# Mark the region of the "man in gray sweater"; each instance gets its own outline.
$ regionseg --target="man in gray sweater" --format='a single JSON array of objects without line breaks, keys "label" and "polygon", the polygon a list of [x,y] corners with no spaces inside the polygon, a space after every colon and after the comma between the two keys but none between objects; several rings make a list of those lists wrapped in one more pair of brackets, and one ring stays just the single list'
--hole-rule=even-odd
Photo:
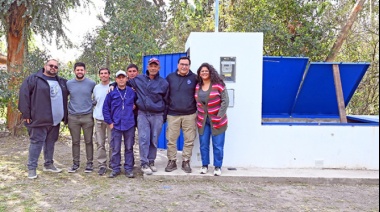
[{"label": "man in gray sweater", "polygon": [[72,139],[73,166],[68,169],[68,173],[74,173],[79,169],[80,165],[80,144],[81,130],[83,130],[84,137],[86,150],[87,163],[85,168],[85,172],[89,173],[93,171],[93,131],[94,121],[92,115],[93,102],[92,98],[93,90],[96,84],[94,81],[85,77],[86,72],[86,68],[84,63],[79,62],[74,65],[75,78],[68,81],[67,83],[67,87],[70,95],[68,109],[69,113],[68,120],[68,125]]}]

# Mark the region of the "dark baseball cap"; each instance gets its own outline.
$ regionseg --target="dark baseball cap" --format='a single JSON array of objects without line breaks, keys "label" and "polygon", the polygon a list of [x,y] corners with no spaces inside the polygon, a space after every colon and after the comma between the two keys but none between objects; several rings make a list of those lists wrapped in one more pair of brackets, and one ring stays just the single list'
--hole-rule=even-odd
[{"label": "dark baseball cap", "polygon": [[152,58],[148,61],[148,65],[150,65],[152,63],[157,63],[155,64],[160,65],[160,63],[159,59],[158,59],[154,57]]}]

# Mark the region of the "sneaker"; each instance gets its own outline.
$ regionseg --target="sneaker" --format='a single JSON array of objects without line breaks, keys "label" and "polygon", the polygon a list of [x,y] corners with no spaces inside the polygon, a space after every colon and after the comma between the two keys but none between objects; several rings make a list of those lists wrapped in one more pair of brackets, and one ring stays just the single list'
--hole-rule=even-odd
[{"label": "sneaker", "polygon": [[182,170],[186,173],[191,173],[192,171],[192,170],[190,166],[190,161],[189,160],[187,161],[183,161],[182,164]]},{"label": "sneaker", "polygon": [[88,163],[86,166],[85,171],[83,172],[87,173],[91,173],[93,170],[93,164],[92,163]]},{"label": "sneaker", "polygon": [[153,172],[157,172],[157,168],[155,166],[154,162],[149,162],[149,166],[152,171]]},{"label": "sneaker", "polygon": [[68,169],[68,173],[74,173],[79,169],[79,165],[74,164],[73,166]]},{"label": "sneaker", "polygon": [[120,174],[120,172],[112,171],[110,175],[109,174],[109,178],[114,178]]},{"label": "sneaker", "polygon": [[141,167],[141,171],[145,174],[148,175],[152,175],[152,170],[148,165],[144,165]]},{"label": "sneaker", "polygon": [[45,166],[43,167],[43,171],[48,172],[58,173],[62,172],[62,169],[57,168],[53,165],[55,164],[51,164],[47,166]]},{"label": "sneaker", "polygon": [[31,179],[36,179],[37,178],[37,174],[35,169],[31,170],[28,170],[28,178]]},{"label": "sneaker", "polygon": [[208,167],[206,166],[202,166],[200,172],[202,174],[207,174],[208,170]]},{"label": "sneaker", "polygon": [[134,175],[132,171],[125,171],[125,176],[128,178],[134,178]]},{"label": "sneaker", "polygon": [[166,172],[171,172],[177,169],[177,167],[176,160],[169,160],[167,165],[165,169]]},{"label": "sneaker", "polygon": [[105,167],[100,167],[99,172],[98,170],[98,174],[101,176],[103,175],[107,172],[107,168]]},{"label": "sneaker", "polygon": [[219,167],[215,167],[214,174],[214,176],[221,176],[222,172],[221,173],[221,168]]}]

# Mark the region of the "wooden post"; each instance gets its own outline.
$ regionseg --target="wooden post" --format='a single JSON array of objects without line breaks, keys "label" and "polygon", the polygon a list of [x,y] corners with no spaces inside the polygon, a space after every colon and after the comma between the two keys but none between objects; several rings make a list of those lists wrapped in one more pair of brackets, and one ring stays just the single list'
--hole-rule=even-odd
[{"label": "wooden post", "polygon": [[345,105],[344,99],[342,86],[340,74],[339,65],[335,64],[333,66],[333,70],[334,82],[337,100],[339,112],[340,120],[341,123],[347,123],[347,119]]}]

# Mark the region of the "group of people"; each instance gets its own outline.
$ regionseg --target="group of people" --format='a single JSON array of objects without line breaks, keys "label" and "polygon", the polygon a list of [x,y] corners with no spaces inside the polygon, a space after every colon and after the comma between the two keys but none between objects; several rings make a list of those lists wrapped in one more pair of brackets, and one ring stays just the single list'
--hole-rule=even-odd
[{"label": "group of people", "polygon": [[[214,176],[220,176],[223,162],[225,135],[227,127],[227,111],[229,100],[225,84],[213,66],[207,63],[203,63],[194,74],[190,69],[191,61],[189,57],[181,57],[178,61],[177,70],[164,78],[159,75],[160,61],[156,58],[150,58],[146,73],[138,74],[138,67],[134,64],[130,64],[125,71],[121,70],[115,74],[115,82],[111,83],[111,72],[107,67],[99,70],[100,84],[86,77],[86,64],[79,62],[74,64],[74,70],[75,78],[68,81],[58,76],[59,65],[57,60],[52,59],[46,62],[43,68],[28,77],[23,81],[20,90],[18,107],[29,133],[30,141],[28,161],[28,178],[33,179],[37,178],[38,159],[43,148],[45,164],[42,171],[59,173],[63,170],[55,166],[53,158],[55,143],[58,139],[61,122],[68,125],[72,140],[72,149],[73,165],[67,170],[70,174],[78,171],[80,167],[80,148],[81,132],[83,131],[87,161],[84,172],[88,173],[93,172],[94,149],[93,144],[94,128],[97,147],[98,175],[105,175],[109,167],[112,171],[108,177],[113,178],[122,173],[121,160],[121,146],[124,140],[124,175],[129,178],[134,178],[133,168],[135,164],[133,148],[135,143],[135,131],[137,130],[141,171],[148,176],[157,171],[155,164],[158,140],[164,123],[168,124],[166,135],[168,148],[167,153],[168,161],[165,171],[171,172],[177,169],[177,141],[182,128],[184,139],[184,145],[182,153],[182,170],[187,173],[193,172],[190,163],[195,140],[198,130],[199,136],[201,157],[202,161],[201,174],[208,173],[210,161],[210,141],[212,137],[214,164]],[[107,141],[109,141],[109,151],[105,150]]]}]

